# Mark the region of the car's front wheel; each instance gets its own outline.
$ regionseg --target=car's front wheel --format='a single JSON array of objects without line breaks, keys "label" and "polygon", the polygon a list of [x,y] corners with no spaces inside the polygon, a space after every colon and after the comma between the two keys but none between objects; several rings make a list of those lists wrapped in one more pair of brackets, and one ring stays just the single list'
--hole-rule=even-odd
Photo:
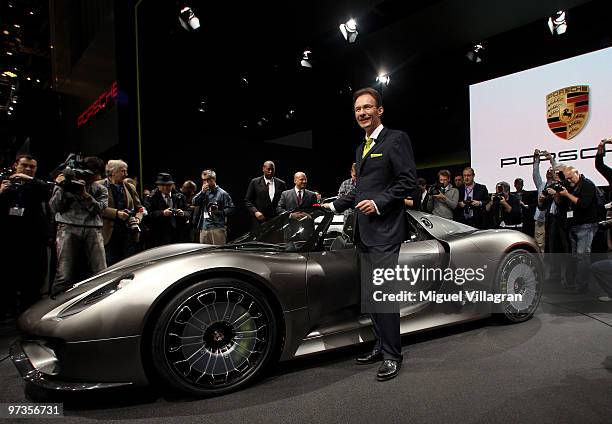
[{"label": "car's front wheel", "polygon": [[538,307],[542,291],[543,270],[537,254],[519,248],[507,254],[502,261],[498,269],[496,281],[498,294],[507,296],[498,304],[494,304],[495,311],[505,322],[517,323],[525,321],[531,318]]},{"label": "car's front wheel", "polygon": [[185,289],[172,298],[162,311],[153,329],[152,340],[152,362],[163,382],[186,393],[198,396],[215,395],[238,389],[254,379],[262,371],[273,355],[277,340],[277,326],[273,311],[265,295],[251,284],[232,279],[215,278],[199,282]]}]

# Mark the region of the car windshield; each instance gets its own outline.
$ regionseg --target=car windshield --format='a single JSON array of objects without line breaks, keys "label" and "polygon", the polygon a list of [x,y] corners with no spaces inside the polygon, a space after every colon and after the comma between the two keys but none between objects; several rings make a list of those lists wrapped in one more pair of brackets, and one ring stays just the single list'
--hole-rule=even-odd
[{"label": "car windshield", "polygon": [[263,224],[240,237],[225,245],[225,247],[246,249],[250,248],[259,249],[268,249],[291,252],[303,251],[314,245],[317,237],[315,236],[327,226],[333,216],[333,212],[318,208],[306,208],[284,213]]}]

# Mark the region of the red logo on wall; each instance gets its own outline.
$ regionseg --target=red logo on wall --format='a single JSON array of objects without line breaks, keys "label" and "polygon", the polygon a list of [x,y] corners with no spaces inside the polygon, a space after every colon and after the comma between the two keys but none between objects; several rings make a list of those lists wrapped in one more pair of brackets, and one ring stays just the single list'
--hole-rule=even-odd
[{"label": "red logo on wall", "polygon": [[77,119],[77,128],[79,128],[85,124],[102,110],[106,108],[110,101],[116,99],[118,95],[118,83],[119,82],[115,81],[108,90],[104,92],[99,96],[97,100],[92,103]]}]

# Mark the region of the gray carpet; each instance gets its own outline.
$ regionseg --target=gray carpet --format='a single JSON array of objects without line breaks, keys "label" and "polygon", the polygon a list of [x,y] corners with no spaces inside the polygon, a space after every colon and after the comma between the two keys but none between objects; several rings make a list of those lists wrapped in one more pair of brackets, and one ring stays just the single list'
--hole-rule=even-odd
[{"label": "gray carpet", "polygon": [[[496,325],[484,321],[404,338],[404,368],[396,379],[382,383],[375,382],[376,365],[360,367],[353,364],[353,356],[368,347],[346,349],[281,365],[263,380],[240,392],[204,400],[164,397],[150,390],[125,390],[49,399],[65,402],[65,420],[69,422],[108,420],[127,422],[190,423],[214,422],[277,423],[406,423],[410,422],[443,423],[612,423],[612,303],[605,304],[593,301],[593,294],[578,297],[549,291],[544,297],[537,315],[531,321],[517,325]],[[0,363],[1,402],[27,402],[23,383],[9,360]],[[40,400],[41,393],[34,392],[29,394]],[[4,353],[8,341],[5,337],[2,345]]]}]

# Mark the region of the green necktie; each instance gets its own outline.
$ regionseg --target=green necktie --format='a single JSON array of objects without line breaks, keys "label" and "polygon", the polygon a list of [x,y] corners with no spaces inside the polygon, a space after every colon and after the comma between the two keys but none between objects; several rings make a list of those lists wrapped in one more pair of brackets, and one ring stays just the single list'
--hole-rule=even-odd
[{"label": "green necktie", "polygon": [[362,156],[362,159],[365,158],[365,157],[371,148],[372,142],[375,141],[371,138],[367,138],[366,141]]}]

